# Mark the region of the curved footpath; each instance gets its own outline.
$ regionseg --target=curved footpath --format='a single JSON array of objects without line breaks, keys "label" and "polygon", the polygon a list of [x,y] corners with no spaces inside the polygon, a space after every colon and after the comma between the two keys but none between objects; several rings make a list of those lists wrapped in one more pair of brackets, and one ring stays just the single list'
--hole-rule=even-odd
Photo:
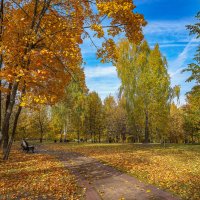
[{"label": "curved footpath", "polygon": [[86,200],[147,200],[178,200],[179,198],[174,196],[171,194],[155,187],[155,186],[143,183],[137,179],[124,173],[119,171],[112,167],[102,163],[93,158],[87,157],[81,154],[73,152],[52,151],[41,149],[38,153],[45,153],[49,154],[54,155],[77,177],[78,183],[80,186],[86,189]]}]

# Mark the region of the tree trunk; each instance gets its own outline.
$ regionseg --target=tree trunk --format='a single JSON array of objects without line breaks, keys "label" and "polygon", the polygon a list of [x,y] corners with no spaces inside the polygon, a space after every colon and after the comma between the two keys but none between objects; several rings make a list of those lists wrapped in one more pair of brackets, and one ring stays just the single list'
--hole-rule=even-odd
[{"label": "tree trunk", "polygon": [[[10,123],[8,122],[6,129],[6,130],[2,136],[3,148],[3,152],[4,152],[6,151],[9,139],[9,127]],[[6,118],[6,113],[8,109],[11,97],[10,91],[7,95],[6,99],[5,112],[5,116]],[[12,89],[12,85],[10,82],[8,87],[9,91]]]},{"label": "tree trunk", "polygon": [[27,137],[26,136],[26,128],[24,126],[23,130],[23,134],[24,132],[23,138]]},{"label": "tree trunk", "polygon": [[85,142],[87,142],[88,138],[87,140],[88,135],[87,130],[86,128],[85,135]]},{"label": "tree trunk", "polygon": [[40,133],[40,143],[44,142],[43,141],[43,134],[44,132],[42,122],[41,117],[40,113],[41,114],[39,110],[39,119]]},{"label": "tree trunk", "polygon": [[67,124],[65,120],[64,127],[64,142],[67,142]]},{"label": "tree trunk", "polygon": [[124,143],[125,142],[126,134],[126,127],[123,127],[122,132],[122,142]]},{"label": "tree trunk", "polygon": [[61,127],[60,132],[60,142],[61,144],[63,140],[62,139],[62,134],[63,136],[62,129]]},{"label": "tree trunk", "polygon": [[90,131],[91,143],[93,139],[92,131],[90,127]]},{"label": "tree trunk", "polygon": [[[0,147],[1,149],[2,139],[3,138],[2,131],[2,93],[0,89]],[[2,64],[2,55],[0,55],[0,70],[1,72]],[[0,80],[0,88],[1,86],[1,78]]]},{"label": "tree trunk", "polygon": [[[7,160],[9,156],[11,147],[13,142],[16,131],[19,115],[20,115],[22,108],[23,107],[19,106],[15,116],[13,127],[12,134],[10,139],[10,143],[9,141],[9,137],[8,133],[9,129],[9,124],[10,124],[8,120],[7,127],[5,129],[5,134],[3,148],[4,157],[2,158],[5,160]],[[14,107],[15,99],[15,98],[9,94],[7,96],[6,103],[5,118],[6,120],[6,116],[10,108],[8,108],[12,105],[10,105],[12,102]],[[22,91],[22,96],[25,92],[25,84]],[[9,84],[9,89],[13,88],[12,87],[12,85],[10,82]],[[14,98],[14,104],[12,100],[12,99]],[[16,94],[15,95],[16,97]],[[9,119],[10,121],[10,118]]]},{"label": "tree trunk", "polygon": [[93,143],[97,142],[95,141],[96,135],[96,130],[94,130],[93,137]]},{"label": "tree trunk", "polygon": [[99,128],[99,143],[101,143],[101,130]]},{"label": "tree trunk", "polygon": [[6,127],[4,132],[3,133],[3,153],[4,155],[6,151],[8,146],[9,138],[9,128],[10,124],[8,121],[7,127]]},{"label": "tree trunk", "polygon": [[0,149],[2,145],[3,134],[2,136],[2,131],[0,131]]},{"label": "tree trunk", "polygon": [[92,130],[90,130],[90,132],[91,142],[93,142],[93,137]]},{"label": "tree trunk", "polygon": [[12,134],[8,145],[4,155],[3,160],[8,160],[8,159],[10,152],[13,141],[15,136],[16,132],[17,125],[20,113],[21,113],[22,108],[23,107],[19,106],[17,112],[15,116],[13,127]]},{"label": "tree trunk", "polygon": [[80,132],[79,128],[77,133],[78,139],[78,143],[80,143]]},{"label": "tree trunk", "polygon": [[[2,132],[1,132],[3,139],[3,150],[4,152],[7,148],[8,144],[8,139],[9,125],[10,119],[14,105],[15,105],[15,101],[17,90],[18,90],[19,80],[13,84],[9,103],[8,108],[6,111],[5,117],[3,121],[2,128]],[[36,33],[37,33],[40,26],[41,21],[51,2],[51,0],[48,0],[43,6],[43,8],[39,16],[39,20],[37,20],[37,25],[34,30],[35,32]],[[0,30],[0,43],[2,39],[3,28],[2,24],[3,20],[3,10],[4,0],[1,0],[0,19],[0,25],[1,23]],[[33,29],[35,25],[36,21],[36,17],[38,5],[38,0],[35,3],[35,10],[34,15],[32,19],[32,22],[31,29]],[[32,45],[28,45],[24,52],[25,56],[31,49],[33,45],[31,44]],[[30,61],[31,60],[27,61],[30,62]],[[1,140],[0,143],[1,145]],[[28,63],[27,65],[29,65]],[[19,77],[18,79],[20,79]]]},{"label": "tree trunk", "polygon": [[149,143],[149,120],[148,111],[146,111],[145,114],[145,141],[143,142],[148,143]]},{"label": "tree trunk", "polygon": [[20,82],[15,82],[13,85],[10,97],[10,102],[9,100],[8,108],[6,110],[4,121],[2,127],[2,132],[4,140],[3,143],[3,150],[6,151],[8,144],[8,139],[9,125],[10,119],[13,109],[15,102],[15,98],[16,96],[19,83]]},{"label": "tree trunk", "polygon": [[[0,30],[0,43],[2,40],[3,28],[2,23],[3,25],[3,21],[4,5],[4,0],[1,0],[0,15],[0,25],[1,23]],[[2,131],[2,93],[0,89],[0,148],[1,148],[3,136]],[[3,57],[1,53],[0,58],[0,71],[1,71],[3,63]],[[0,81],[0,88],[1,86],[1,79]]]},{"label": "tree trunk", "polygon": [[192,145],[194,142],[194,138],[193,129],[192,131],[192,136],[191,134],[192,141]]},{"label": "tree trunk", "polygon": [[40,128],[40,143],[44,142],[43,141],[43,130],[41,126]]}]

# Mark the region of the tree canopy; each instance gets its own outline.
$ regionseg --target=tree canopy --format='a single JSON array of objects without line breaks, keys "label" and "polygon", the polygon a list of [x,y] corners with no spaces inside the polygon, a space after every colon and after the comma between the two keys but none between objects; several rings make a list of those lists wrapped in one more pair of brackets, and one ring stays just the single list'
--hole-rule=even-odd
[{"label": "tree canopy", "polygon": [[174,91],[170,86],[170,79],[169,75],[167,71],[167,64],[166,60],[162,55],[159,49],[159,46],[157,45],[152,49],[150,49],[148,44],[145,40],[141,45],[136,45],[126,40],[122,40],[118,46],[118,59],[116,64],[118,75],[122,82],[122,94],[125,96],[127,109],[131,123],[133,123],[135,128],[136,132],[145,133],[145,142],[149,142],[150,138],[150,131],[151,133],[151,138],[155,137],[159,137],[160,131],[164,135],[165,128],[168,117],[169,111],[169,107]]},{"label": "tree canopy", "polygon": [[[195,80],[197,85],[195,89],[199,89],[200,79],[200,44],[197,49],[196,54],[194,58],[194,60],[195,62],[188,65],[188,68],[187,68],[182,71],[188,71],[192,73],[192,75],[186,80],[189,82],[193,80]],[[198,12],[196,16],[196,18],[198,21],[196,24],[192,25],[188,25],[186,26],[188,30],[189,30],[191,35],[193,34],[196,35],[197,40],[199,37],[200,39],[200,22],[199,24],[200,18],[200,12]]]},{"label": "tree canopy", "polygon": [[[102,38],[102,46],[97,49],[97,57],[102,58],[102,62],[116,60],[116,55],[114,37],[123,31],[130,41],[138,43],[143,39],[142,27],[146,25],[143,15],[134,12],[135,6],[131,0],[114,0],[110,1],[104,0],[90,0],[92,1],[82,0],[77,2],[73,0],[62,1],[58,0],[38,0],[34,1],[20,0],[11,1],[9,0],[1,0],[1,20],[0,39],[1,45],[0,49],[1,67],[0,75],[2,83],[0,87],[1,91],[6,95],[6,112],[2,125],[2,133],[4,140],[4,152],[7,149],[10,120],[14,107],[18,107],[16,114],[15,124],[17,125],[18,118],[23,107],[34,107],[40,104],[48,104],[52,105],[59,101],[64,95],[64,90],[71,81],[78,81],[81,87],[85,86],[84,82],[85,78],[83,71],[81,67],[83,61],[80,46],[86,38],[90,39],[93,45],[97,47],[94,43],[92,37]],[[15,126],[12,133],[16,130]]]}]

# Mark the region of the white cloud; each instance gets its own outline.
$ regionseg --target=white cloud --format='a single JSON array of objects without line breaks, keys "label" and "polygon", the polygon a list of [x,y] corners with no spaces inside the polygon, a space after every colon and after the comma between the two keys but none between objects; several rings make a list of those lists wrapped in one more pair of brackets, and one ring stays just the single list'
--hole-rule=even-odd
[{"label": "white cloud", "polygon": [[[166,44],[162,44],[158,46],[162,48],[173,47],[182,47],[186,45],[184,43],[180,44],[173,43],[170,43]],[[196,47],[199,45],[196,43],[192,44],[191,43],[191,47]],[[153,46],[152,45],[152,47],[153,47]]]},{"label": "white cloud", "polygon": [[[187,83],[185,82],[189,76],[191,74],[188,72],[182,73],[182,70],[187,67],[187,64],[192,60],[192,56],[195,51],[197,44],[200,40],[198,40],[194,38],[192,38],[185,46],[181,53],[173,60],[170,63],[169,61],[169,66],[171,70],[169,72],[171,78],[171,82],[172,86],[176,85],[180,85],[181,87],[180,105],[183,105],[185,102],[185,96],[184,94],[189,91],[194,84],[193,82],[189,83]],[[175,70],[172,70],[173,69]]]},{"label": "white cloud", "polygon": [[189,54],[191,51],[192,50],[197,46],[193,45],[194,42],[196,42],[200,41],[200,40],[198,40],[194,38],[192,38],[188,44],[187,44],[183,50],[178,56],[175,60],[170,63],[170,66],[172,66],[177,69],[178,67],[179,69],[187,63],[184,62],[186,62],[189,56]]},{"label": "white cloud", "polygon": [[[157,42],[162,49],[164,56],[165,54],[169,61],[169,72],[171,79],[172,86],[177,85],[181,85],[181,105],[185,102],[184,98],[184,94],[191,89],[193,83],[185,83],[185,80],[189,77],[189,73],[181,73],[182,69],[186,68],[188,63],[191,63],[197,46],[200,40],[193,39],[189,36],[189,32],[186,28],[185,25],[194,23],[194,19],[186,18],[188,19],[175,20],[149,21],[147,25],[144,30],[145,37],[149,43],[153,47]],[[88,86],[91,91],[97,91],[101,97],[103,99],[110,94],[115,95],[120,85],[120,81],[117,77],[117,73],[114,66],[106,66],[98,62],[95,55],[96,49],[92,44],[91,46],[91,41],[87,38],[81,47],[82,52],[85,60],[89,66],[85,66],[86,80]],[[152,2],[158,0],[136,0],[136,5]],[[102,41],[95,39],[96,44],[100,45]]]},{"label": "white cloud", "polygon": [[186,29],[185,25],[186,25],[191,22],[188,21],[188,22],[185,20],[181,20],[177,21],[173,20],[167,21],[169,20],[165,20],[161,21],[149,21],[147,25],[144,29],[144,33],[146,34],[150,34],[157,33],[155,34],[164,33],[180,32],[185,31]]},{"label": "white cloud", "polygon": [[97,50],[93,47],[88,47],[86,48],[82,48],[81,51],[82,55],[86,55],[86,53],[88,57],[88,54],[95,54]]},{"label": "white cloud", "polygon": [[145,4],[149,4],[154,3],[159,1],[161,0],[135,0],[134,2],[136,6],[138,5]]},{"label": "white cloud", "polygon": [[[174,20],[167,20],[153,21],[149,21],[147,25],[144,29],[145,38],[151,43],[156,44],[154,43],[164,44],[177,43],[175,44],[182,42],[189,42],[191,38],[191,36],[189,36],[189,32],[186,28],[186,25],[191,24],[194,22],[192,18],[186,18],[188,19]],[[193,43],[195,44],[195,40]]]},{"label": "white cloud", "polygon": [[180,68],[175,71],[174,72],[170,71],[169,72],[170,77],[172,78],[177,75],[181,73],[181,71],[186,67],[182,67]]},{"label": "white cloud", "polygon": [[85,70],[86,78],[98,78],[102,77],[100,78],[107,77],[117,77],[117,75],[116,68],[113,66],[103,67],[103,66],[101,67],[85,67]]},{"label": "white cloud", "polygon": [[185,104],[186,100],[186,99],[185,95],[180,95],[179,100],[179,106],[181,106]]},{"label": "white cloud", "polygon": [[95,81],[97,80],[89,79],[86,81],[88,86],[89,86],[90,91],[94,91],[98,92],[98,93],[100,96],[102,100],[110,94],[115,96],[117,93],[120,86],[120,80],[116,77],[111,79],[109,77],[105,78],[101,80]]}]

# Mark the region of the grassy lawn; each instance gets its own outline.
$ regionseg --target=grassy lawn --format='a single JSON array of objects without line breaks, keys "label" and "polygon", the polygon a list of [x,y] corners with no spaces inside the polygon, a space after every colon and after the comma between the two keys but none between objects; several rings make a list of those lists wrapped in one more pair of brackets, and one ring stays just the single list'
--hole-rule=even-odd
[{"label": "grassy lawn", "polygon": [[35,154],[29,153],[28,154],[18,151],[14,146],[14,150],[11,153],[9,160],[5,162],[0,161],[0,199],[18,199],[22,200],[37,199],[59,199],[78,200],[82,199],[81,195],[77,194],[83,194],[83,191],[77,187],[75,177],[70,174],[64,167],[60,162],[53,157],[48,155]]},{"label": "grassy lawn", "polygon": [[48,147],[55,150],[74,151],[82,153],[100,160],[109,164],[132,175],[145,182],[147,182],[157,186],[162,189],[170,191],[183,199],[198,200],[200,199],[200,145],[168,145],[165,147],[158,145],[124,144],[82,144],[78,145],[68,144],[48,144]]}]

